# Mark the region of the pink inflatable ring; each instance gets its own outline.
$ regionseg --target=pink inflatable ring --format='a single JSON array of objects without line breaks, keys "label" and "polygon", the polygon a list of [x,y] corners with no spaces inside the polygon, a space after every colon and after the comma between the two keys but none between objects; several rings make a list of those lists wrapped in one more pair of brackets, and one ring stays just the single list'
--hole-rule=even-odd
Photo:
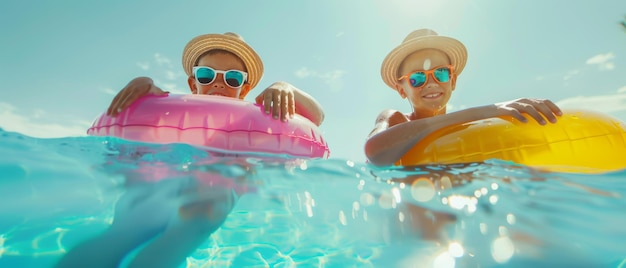
[{"label": "pink inflatable ring", "polygon": [[218,96],[196,95],[170,95],[159,96],[149,95],[139,99],[115,117],[108,116],[104,113],[98,117],[87,131],[87,135],[100,136],[114,136],[129,140],[154,143],[183,143],[206,147],[210,149],[236,154],[245,153],[263,153],[312,158],[328,158],[330,151],[317,126],[307,119],[299,115],[285,122],[274,119],[269,115],[264,113],[260,105],[237,99]]}]

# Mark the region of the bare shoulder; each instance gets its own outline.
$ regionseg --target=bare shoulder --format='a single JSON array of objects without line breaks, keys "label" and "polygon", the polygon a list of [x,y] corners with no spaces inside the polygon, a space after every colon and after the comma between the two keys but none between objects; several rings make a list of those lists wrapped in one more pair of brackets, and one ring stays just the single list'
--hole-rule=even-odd
[{"label": "bare shoulder", "polygon": [[376,124],[384,123],[388,124],[388,128],[389,127],[402,123],[404,123],[410,121],[409,117],[401,112],[396,110],[388,109],[383,111],[378,115],[378,116],[376,120]]},{"label": "bare shoulder", "polygon": [[376,118],[375,127],[372,131],[368,136],[370,137],[395,125],[403,123],[410,121],[407,115],[404,114],[399,111],[391,109],[388,109],[381,112]]}]

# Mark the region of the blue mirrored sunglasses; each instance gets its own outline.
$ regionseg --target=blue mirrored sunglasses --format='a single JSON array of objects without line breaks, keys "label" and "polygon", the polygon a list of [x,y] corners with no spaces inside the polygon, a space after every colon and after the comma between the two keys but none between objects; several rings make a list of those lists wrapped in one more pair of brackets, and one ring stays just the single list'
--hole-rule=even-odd
[{"label": "blue mirrored sunglasses", "polygon": [[440,83],[444,83],[449,82],[451,78],[451,74],[453,73],[453,65],[448,65],[450,66],[445,66],[437,67],[433,69],[425,71],[415,71],[405,75],[399,78],[398,80],[408,79],[409,85],[415,88],[419,88],[423,86],[427,83],[429,75],[430,73],[434,77],[436,81]]},{"label": "blue mirrored sunglasses", "polygon": [[218,73],[222,73],[225,84],[233,88],[237,88],[241,87],[247,78],[247,73],[242,71],[236,70],[225,70],[227,71],[220,70],[216,70],[210,67],[204,66],[195,66],[192,70],[195,78],[198,83],[205,85],[212,83],[216,78]]}]

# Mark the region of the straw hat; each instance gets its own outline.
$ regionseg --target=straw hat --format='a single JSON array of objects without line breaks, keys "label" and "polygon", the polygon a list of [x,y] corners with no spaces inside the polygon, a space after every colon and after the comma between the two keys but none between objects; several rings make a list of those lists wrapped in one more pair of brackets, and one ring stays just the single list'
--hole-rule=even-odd
[{"label": "straw hat", "polygon": [[394,90],[398,77],[398,69],[403,60],[409,55],[419,50],[431,48],[440,50],[448,56],[454,68],[456,74],[459,75],[465,66],[467,59],[467,51],[464,45],[457,40],[452,38],[438,35],[435,31],[428,29],[420,29],[412,32],[404,39],[402,43],[390,52],[383,61],[381,68],[381,75],[384,82]]},{"label": "straw hat", "polygon": [[[251,90],[257,85],[261,78],[264,70],[262,61],[257,53],[244,41],[242,37],[235,33],[227,32],[223,34],[208,34],[197,36],[187,43],[183,51],[182,62],[184,70],[188,76],[192,76],[192,69],[197,63],[200,57],[205,53],[211,50],[220,49],[228,51],[239,57],[243,62],[247,70],[248,76],[248,81]],[[249,92],[242,92],[243,97]]]}]

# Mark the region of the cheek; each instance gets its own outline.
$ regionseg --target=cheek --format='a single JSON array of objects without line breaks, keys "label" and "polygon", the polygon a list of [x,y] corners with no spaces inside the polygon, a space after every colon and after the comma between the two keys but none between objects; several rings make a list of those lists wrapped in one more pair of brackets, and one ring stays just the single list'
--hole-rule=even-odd
[{"label": "cheek", "polygon": [[400,90],[402,91],[402,95],[407,98],[412,98],[414,94],[414,91],[410,89],[405,86],[402,86]]},{"label": "cheek", "polygon": [[199,84],[197,81],[194,85],[196,90],[202,94],[203,94],[209,90],[210,89],[210,85],[205,85]]},{"label": "cheek", "polygon": [[407,98],[412,99],[421,99],[419,92],[422,92],[419,90],[414,90],[411,88],[404,88]]}]

